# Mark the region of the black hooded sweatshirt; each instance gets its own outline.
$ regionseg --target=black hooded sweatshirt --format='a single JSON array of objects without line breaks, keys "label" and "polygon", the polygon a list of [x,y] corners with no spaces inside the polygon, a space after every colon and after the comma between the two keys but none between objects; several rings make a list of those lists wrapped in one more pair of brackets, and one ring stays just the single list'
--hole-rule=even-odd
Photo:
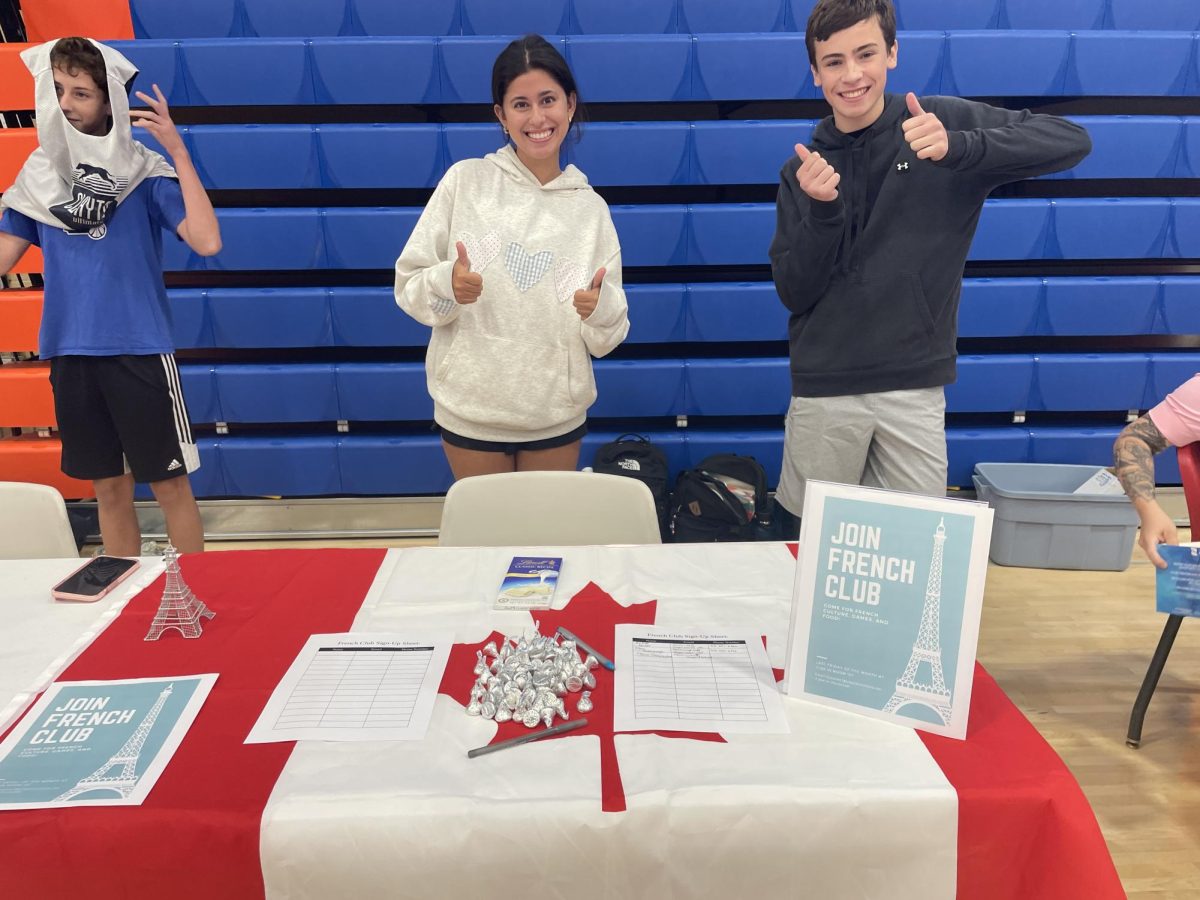
[{"label": "black hooded sweatshirt", "polygon": [[795,176],[801,160],[793,156],[783,167],[777,201],[777,228],[770,250],[774,282],[782,302],[790,310],[789,335],[793,396],[835,396],[940,386],[955,381],[957,318],[963,268],[986,196],[999,184],[1071,168],[1091,151],[1090,137],[1082,127],[1058,117],[1011,111],[953,97],[922,97],[921,108],[937,115],[948,131],[949,150],[939,162],[918,159],[903,137],[902,124],[909,116],[904,97],[888,94],[881,116],[865,130],[849,134],[839,132],[830,116],[818,123],[810,148],[820,153],[841,176],[835,201],[816,202],[801,190]]}]

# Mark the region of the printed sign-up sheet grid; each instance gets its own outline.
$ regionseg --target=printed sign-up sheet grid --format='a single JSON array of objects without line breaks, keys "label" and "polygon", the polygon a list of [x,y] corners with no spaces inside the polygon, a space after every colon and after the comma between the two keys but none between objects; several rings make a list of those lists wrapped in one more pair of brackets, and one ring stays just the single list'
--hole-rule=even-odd
[{"label": "printed sign-up sheet grid", "polygon": [[665,718],[737,721],[763,721],[767,718],[752,661],[744,641],[643,638],[633,638],[635,716],[640,719]]},{"label": "printed sign-up sheet grid", "polygon": [[275,724],[276,728],[337,728],[408,727],[434,648],[420,647],[320,648],[290,695]]}]

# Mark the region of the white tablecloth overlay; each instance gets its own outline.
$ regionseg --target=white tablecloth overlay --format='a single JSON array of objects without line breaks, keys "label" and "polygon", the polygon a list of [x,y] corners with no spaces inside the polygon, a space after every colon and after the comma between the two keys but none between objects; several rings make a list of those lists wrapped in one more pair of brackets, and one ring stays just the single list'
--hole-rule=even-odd
[{"label": "white tablecloth overlay", "polygon": [[[559,738],[468,761],[465,750],[489,742],[496,725],[464,714],[459,703],[440,695],[425,741],[356,743],[300,742],[290,756],[264,812],[260,844],[268,897],[487,897],[494,893],[561,897],[879,898],[929,900],[956,895],[957,794],[913,731],[784,697],[793,733],[787,736],[730,735],[726,744],[646,735],[618,735],[615,740],[628,810],[612,814],[601,810],[599,740],[593,736]],[[511,634],[532,626],[533,613],[491,610],[502,576],[516,553],[564,557],[554,605],[560,608],[591,580],[622,604],[659,600],[656,624],[667,627],[758,628],[767,636],[772,665],[784,665],[795,562],[784,544],[742,544],[609,548],[415,548],[389,551],[352,630],[414,633],[452,628],[458,642],[480,642],[492,629]]]},{"label": "white tablecloth overlay", "polygon": [[107,626],[120,612],[128,600],[161,574],[164,565],[160,556],[140,559],[141,566],[106,596],[95,602],[55,601],[49,593],[53,587],[87,561],[75,558],[0,561],[0,682],[0,732],[6,731],[37,697]]}]

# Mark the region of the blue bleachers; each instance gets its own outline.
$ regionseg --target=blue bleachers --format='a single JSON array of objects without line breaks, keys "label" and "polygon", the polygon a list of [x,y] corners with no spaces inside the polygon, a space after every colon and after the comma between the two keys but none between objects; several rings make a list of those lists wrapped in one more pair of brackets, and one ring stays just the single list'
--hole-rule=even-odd
[{"label": "blue bleachers", "polygon": [[203,182],[212,188],[233,189],[315,188],[322,186],[322,175],[318,159],[317,141],[312,127],[305,125],[279,125],[268,127],[256,125],[229,125],[188,129],[187,142],[195,164]]},{"label": "blue bleachers", "polygon": [[679,31],[695,33],[760,32],[780,31],[784,29],[787,9],[784,0],[741,0],[737,3],[730,3],[725,0],[679,0]]},{"label": "blue bleachers", "polygon": [[1135,335],[1156,333],[1160,286],[1157,279],[1141,277],[1066,277],[1046,280],[1045,305],[1047,333],[1054,335],[1103,335],[1126,334]]},{"label": "blue bleachers", "polygon": [[511,33],[565,34],[569,32],[570,8],[569,0],[509,0],[499,3],[494,0],[460,0],[463,34],[488,35]]},{"label": "blue bleachers", "polygon": [[1033,32],[963,31],[950,33],[948,37],[941,88],[942,93],[965,96],[1001,96],[1006,95],[1029,96],[1055,95],[1063,92],[1070,39],[1067,32]]},{"label": "blue bleachers", "polygon": [[1003,279],[971,278],[964,279],[959,311],[959,333],[961,337],[1005,337],[1037,334],[1045,291],[1043,279],[1030,278],[1007,278]]},{"label": "blue bleachers", "polygon": [[1074,35],[1071,60],[1064,82],[1064,92],[1068,94],[1150,96],[1172,96],[1188,93],[1189,69],[1193,59],[1194,36],[1186,33],[1136,33],[1099,31]]},{"label": "blue bleachers", "polygon": [[[584,139],[567,147],[567,159],[581,169],[593,185],[662,185],[695,183],[691,171],[690,123],[685,122],[597,123],[588,125]],[[636,152],[630,153],[631,147],[636,147]]]},{"label": "blue bleachers", "polygon": [[[248,349],[316,347],[423,347],[428,343],[429,329],[397,311],[390,287],[256,288],[171,289],[176,345],[184,349],[225,348]],[[1065,277],[1045,278],[965,278],[960,309],[959,335],[966,338],[1104,335],[1200,334],[1200,278],[1185,276]],[[635,343],[783,342],[789,319],[770,282],[626,285],[633,325],[628,341]]]},{"label": "blue bleachers", "polygon": [[[532,30],[551,35],[572,64],[585,102],[752,101],[820,98],[808,68],[802,30],[814,0],[512,0],[431,0],[420,5],[381,0],[221,0],[183,8],[173,0],[131,0],[138,41],[120,45],[142,70],[138,87],[158,82],[174,106],[491,104],[490,73],[495,54],[514,35]],[[389,286],[372,287],[191,287],[169,291],[179,348],[215,353],[180,366],[190,411],[196,424],[230,422],[232,434],[200,439],[204,468],[194,482],[199,496],[432,494],[446,490],[451,478],[437,435],[424,429],[432,414],[420,355],[430,331],[398,311]],[[1197,96],[1200,88],[1200,9],[1194,0],[961,0],[899,0],[900,66],[889,76],[889,90],[980,96]],[[627,285],[632,326],[627,348],[594,364],[599,393],[582,459],[611,437],[605,420],[694,418],[690,427],[654,433],[676,471],[715,451],[752,453],[776,476],[781,448],[780,428],[738,428],[745,416],[779,423],[788,403],[787,314],[769,281],[683,282]],[[1106,463],[1126,410],[1147,408],[1200,368],[1200,353],[1154,349],[1136,352],[989,352],[964,355],[946,397],[949,413],[990,417],[991,426],[949,427],[950,482],[967,486],[975,460]],[[207,187],[223,190],[429,189],[454,161],[494,151],[503,139],[491,120],[475,123],[196,125],[180,129]],[[1200,334],[1200,276],[1146,274],[965,279],[958,330],[967,339]],[[1167,197],[1162,196],[988,200],[970,257],[976,261],[1200,259],[1200,199]],[[811,139],[811,120],[592,123],[566,156],[598,186],[775,185],[795,143]],[[225,248],[215,259],[195,258],[180,242],[165,242],[170,271],[390,270],[421,209],[332,206],[315,192],[304,208],[219,209]],[[626,267],[715,267],[763,265],[774,228],[773,203],[695,203],[682,191],[680,203],[612,206]],[[1179,179],[1200,177],[1200,116],[1078,116],[1093,137],[1094,153],[1058,179]],[[1003,425],[1015,412],[1095,417],[1095,425]],[[1171,460],[1162,459],[1159,480],[1178,479]],[[334,434],[335,420],[351,421],[351,434]],[[354,349],[352,353],[304,353],[305,348]]]},{"label": "blue bleachers", "polygon": [[414,35],[451,35],[461,33],[460,7],[456,0],[426,0],[422,2],[397,2],[393,0],[350,0],[358,24],[363,34],[381,36]]},{"label": "blue bleachers", "polygon": [[[434,186],[451,163],[496,151],[504,142],[498,123],[184,126],[181,131],[207,187],[214,189],[329,188],[405,188]],[[807,120],[676,122],[608,122],[588,124],[581,142],[568,144],[566,160],[580,166],[593,185],[777,184],[782,165],[793,154],[795,143],[810,141],[814,122]],[[1193,178],[1200,169],[1200,118],[1169,116],[1074,117],[1092,135],[1093,152],[1076,167],[1046,179]],[[153,149],[162,149],[143,131],[136,136]]]},{"label": "blue bleachers", "polygon": [[373,124],[369,125],[324,125],[314,127],[323,165],[321,186],[335,188],[434,187],[444,172],[442,145],[442,129],[435,124],[392,125]]},{"label": "blue bleachers", "polygon": [[[1107,9],[1107,0],[1054,0],[1050,2],[1043,0],[1004,0],[1002,5],[1007,19],[1007,26],[1014,29],[1067,30],[1075,31],[1102,28],[1104,23]],[[967,3],[963,5],[971,6],[976,4]]]},{"label": "blue bleachers", "polygon": [[1061,259],[1153,258],[1174,255],[1168,241],[1172,216],[1171,202],[1164,198],[1126,198],[1080,199],[1067,198],[1053,201],[1055,233]]},{"label": "blue bleachers", "polygon": [[242,34],[239,0],[208,0],[204,3],[182,4],[174,0],[130,0],[130,9],[135,33],[138,38],[204,38],[233,36]]},{"label": "blue bleachers", "polygon": [[973,0],[969,2],[947,3],[943,0],[899,0],[895,3],[898,28],[905,30],[971,30],[996,28],[1002,0]]},{"label": "blue bleachers", "polygon": [[564,41],[567,58],[585,101],[629,102],[685,100],[692,99],[692,37],[688,35],[604,35],[600,36],[581,36]]},{"label": "blue bleachers", "polygon": [[1011,412],[1029,409],[1036,365],[1034,357],[1027,354],[996,354],[988,356],[960,356],[957,381],[946,388],[947,412]]},{"label": "blue bleachers", "polygon": [[[1200,255],[1200,200],[1161,198],[987,200],[968,259],[975,260],[1180,258]],[[164,261],[167,270],[391,269],[420,213],[420,208],[353,208],[219,209],[224,247],[216,257],[204,258],[191,254],[181,242],[165,242]],[[765,264],[774,226],[774,204],[748,204],[677,204],[612,206],[611,215],[621,241],[625,266],[648,266]]]},{"label": "blue bleachers", "polygon": [[[425,421],[432,417],[432,405],[425,388],[425,371],[422,363],[228,363],[180,365],[181,376],[192,422],[266,423],[391,422]],[[946,389],[948,413],[1079,412],[1119,412],[1150,407],[1161,398],[1166,382],[1176,386],[1199,369],[1196,354],[1124,353],[1089,354],[1051,353],[968,355],[960,357],[958,381]],[[597,418],[655,418],[680,416],[783,416],[788,406],[790,383],[788,358],[665,358],[645,360],[602,359],[594,363],[599,398],[590,413]]]},{"label": "blue bleachers", "polygon": [[[278,37],[308,37],[316,35],[335,35],[343,32],[348,10],[345,2],[325,0],[298,2],[294,0],[238,0],[244,12],[247,32],[254,35]],[[175,3],[176,8],[183,4]]]},{"label": "blue bleachers", "polygon": [[615,3],[610,0],[573,0],[571,33],[584,34],[675,33],[678,29],[678,12],[676,0],[641,0],[637,3]]},{"label": "blue bleachers", "polygon": [[1151,3],[1140,0],[1107,0],[1110,4],[1110,21],[1115,29],[1129,29],[1177,31],[1188,31],[1200,28],[1200,6],[1190,0],[1161,0]]},{"label": "blue bleachers", "polygon": [[313,102],[321,104],[412,104],[437,101],[441,95],[436,62],[436,45],[426,38],[329,38],[312,40],[309,44],[313,82]]},{"label": "blue bleachers", "polygon": [[[444,493],[453,481],[437,435],[384,436],[366,433],[345,435],[299,435],[285,439],[250,436],[199,437],[198,442],[202,466],[192,477],[194,491],[200,496],[254,496],[419,495]],[[1003,427],[980,429],[947,427],[948,479],[951,484],[968,485],[976,460],[1111,465],[1111,447],[1120,427]],[[716,451],[754,455],[764,466],[773,487],[781,463],[782,431],[771,429],[719,429],[691,428],[647,433],[666,452],[672,476]],[[1179,473],[1173,452],[1155,459],[1159,483],[1179,483]],[[591,459],[599,445],[616,438],[617,432],[596,430],[585,436],[581,458]]]},{"label": "blue bleachers", "polygon": [[262,105],[281,105],[310,104],[314,101],[309,44],[299,39],[260,39],[254,40],[197,40],[178,45],[188,105],[211,106],[255,104]]},{"label": "blue bleachers", "polygon": [[[381,0],[310,0],[302,5],[286,0],[215,0],[183,6],[173,0],[131,0],[135,33],[141,38],[271,37],[356,35],[399,36],[516,33],[620,34],[803,31],[814,0],[755,0],[737,5],[714,0],[654,0],[625,4],[594,0],[523,0],[504,4],[481,0],[434,0],[420,4]],[[900,29],[962,30],[966,29],[1157,30],[1189,31],[1200,28],[1200,11],[1191,0],[1056,0],[1050,3],[1037,0],[897,0],[897,18]]]},{"label": "blue bleachers", "polygon": [[[490,103],[490,72],[496,55],[513,35],[464,35],[439,37],[198,38],[185,41],[115,42],[149,77],[169,86],[168,98],[177,105],[266,105],[327,103]],[[891,90],[989,97],[1078,95],[1167,96],[1200,94],[1200,67],[1194,34],[1165,32],[979,30],[906,32],[899,36],[903,63],[888,80]],[[693,100],[816,99],[802,33],[772,32],[756,34],[551,35],[571,63],[585,102],[663,102]]]}]

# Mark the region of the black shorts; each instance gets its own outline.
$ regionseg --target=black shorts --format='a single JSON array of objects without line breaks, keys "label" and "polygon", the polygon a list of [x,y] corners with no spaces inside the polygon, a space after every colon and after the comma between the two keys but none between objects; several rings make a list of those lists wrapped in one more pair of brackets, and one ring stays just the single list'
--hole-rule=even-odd
[{"label": "black shorts", "polygon": [[65,356],[51,358],[50,373],[57,421],[63,446],[61,468],[70,477],[85,480],[97,480],[132,473],[136,481],[146,483],[165,480],[197,470],[200,459],[191,434],[175,359],[170,353],[161,355]]},{"label": "black shorts", "polygon": [[552,449],[565,446],[583,438],[587,433],[586,423],[562,435],[528,442],[509,442],[478,440],[460,435],[438,426],[442,438],[447,444],[465,449],[488,452],[497,452],[515,456],[520,451],[532,451]]}]

